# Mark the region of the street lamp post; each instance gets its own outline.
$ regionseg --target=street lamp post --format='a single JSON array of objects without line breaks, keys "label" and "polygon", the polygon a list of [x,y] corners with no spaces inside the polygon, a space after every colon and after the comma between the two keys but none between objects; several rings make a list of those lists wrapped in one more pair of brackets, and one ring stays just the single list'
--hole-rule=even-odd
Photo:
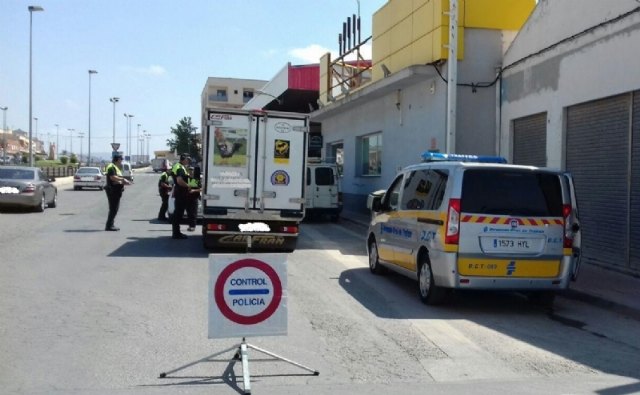
[{"label": "street lamp post", "polygon": [[115,143],[115,132],[116,128],[115,119],[115,108],[116,104],[119,100],[119,98],[117,97],[113,97],[109,99],[113,104],[113,130],[112,143]]},{"label": "street lamp post", "polygon": [[131,152],[130,146],[131,124],[131,118],[135,116],[134,115],[125,113],[124,115],[126,119],[127,125],[127,132],[126,136],[127,146],[126,156],[129,156],[129,161],[131,160],[130,156]]},{"label": "street lamp post", "polygon": [[150,156],[149,145],[149,141],[151,136],[150,132],[149,134],[146,130],[142,132],[144,133],[142,134],[146,137],[147,145],[147,162],[150,162]]},{"label": "street lamp post", "polygon": [[59,147],[59,124],[55,124],[54,126],[56,126],[56,144],[55,155],[54,159],[58,159],[59,153],[60,152]]},{"label": "street lamp post", "polygon": [[69,156],[71,156],[73,152],[73,146],[72,139],[73,131],[74,133],[75,129],[68,129],[69,133],[70,131],[69,137],[70,135],[70,147]]},{"label": "street lamp post", "polygon": [[92,74],[96,74],[99,73],[95,70],[88,70],[89,80],[89,90],[88,113],[88,157],[87,162],[90,166],[91,162],[91,78]]},{"label": "street lamp post", "polygon": [[7,105],[4,107],[0,107],[0,108],[3,112],[3,164],[6,164],[6,153],[7,147],[6,132],[7,134],[6,125],[6,113],[8,109]]},{"label": "street lamp post", "polygon": [[37,6],[28,6],[28,8],[30,15],[29,47],[29,166],[33,166],[33,159],[32,136],[32,20],[33,12],[44,11],[43,7]]},{"label": "street lamp post", "polygon": [[137,160],[140,160],[140,142],[139,144],[140,136],[140,128],[141,124],[139,122],[137,125],[137,133],[136,142],[137,140],[136,148],[137,154],[136,152],[137,158]]},{"label": "street lamp post", "polygon": [[83,150],[83,140],[84,134],[83,132],[79,132],[78,134],[80,138],[81,142],[80,149],[80,153],[79,164],[83,163],[82,162]]}]

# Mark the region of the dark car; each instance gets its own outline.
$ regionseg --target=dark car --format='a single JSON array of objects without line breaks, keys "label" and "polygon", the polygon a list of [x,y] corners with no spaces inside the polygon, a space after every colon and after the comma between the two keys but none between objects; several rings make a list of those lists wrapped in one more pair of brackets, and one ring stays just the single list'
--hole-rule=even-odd
[{"label": "dark car", "polygon": [[47,206],[53,208],[57,206],[57,187],[51,183],[55,180],[53,177],[47,177],[43,171],[35,167],[5,166],[0,168],[0,207],[10,206],[31,208],[39,212],[44,211]]}]

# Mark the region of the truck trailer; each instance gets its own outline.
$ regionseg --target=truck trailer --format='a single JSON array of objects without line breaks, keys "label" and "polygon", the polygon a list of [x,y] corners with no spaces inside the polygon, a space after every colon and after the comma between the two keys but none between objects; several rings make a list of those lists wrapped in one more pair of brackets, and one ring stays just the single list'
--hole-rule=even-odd
[{"label": "truck trailer", "polygon": [[238,249],[247,250],[294,251],[299,233],[299,225],[305,215],[305,172],[308,138],[309,122],[307,114],[256,110],[247,110],[208,108],[206,113],[207,126],[203,139],[203,170],[202,221],[203,244],[206,249]]}]

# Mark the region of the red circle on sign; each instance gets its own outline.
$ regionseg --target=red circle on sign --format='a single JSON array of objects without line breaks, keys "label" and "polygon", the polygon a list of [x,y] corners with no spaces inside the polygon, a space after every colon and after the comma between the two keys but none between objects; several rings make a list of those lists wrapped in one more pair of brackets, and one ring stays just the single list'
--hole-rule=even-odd
[{"label": "red circle on sign", "polygon": [[[217,305],[223,315],[230,320],[239,324],[246,325],[251,325],[259,323],[270,317],[277,309],[280,303],[282,296],[282,285],[278,276],[274,269],[264,262],[253,259],[242,259],[227,266],[220,274],[215,284],[214,291],[214,298]],[[268,276],[273,285],[273,297],[269,305],[260,313],[250,316],[238,314],[231,309],[224,300],[224,285],[229,277],[236,271],[246,267],[252,267],[262,271]]]}]

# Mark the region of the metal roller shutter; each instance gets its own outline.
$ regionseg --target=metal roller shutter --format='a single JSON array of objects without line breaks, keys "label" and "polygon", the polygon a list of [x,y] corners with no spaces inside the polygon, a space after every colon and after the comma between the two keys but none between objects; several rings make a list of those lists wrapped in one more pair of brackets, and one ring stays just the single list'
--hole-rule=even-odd
[{"label": "metal roller shutter", "polygon": [[530,165],[542,167],[547,165],[546,152],[546,126],[547,112],[538,114],[517,119],[513,121],[513,164]]},{"label": "metal roller shutter", "polygon": [[628,157],[630,94],[626,94],[569,107],[567,113],[566,168],[573,173],[579,204],[582,227],[582,237],[583,259],[587,262],[595,263],[606,266],[628,268],[627,254],[629,243],[627,231],[628,211]]},{"label": "metal roller shutter", "polygon": [[630,269],[640,274],[640,91],[634,92],[632,137],[631,151],[632,155],[631,166],[631,194],[630,217]]}]

